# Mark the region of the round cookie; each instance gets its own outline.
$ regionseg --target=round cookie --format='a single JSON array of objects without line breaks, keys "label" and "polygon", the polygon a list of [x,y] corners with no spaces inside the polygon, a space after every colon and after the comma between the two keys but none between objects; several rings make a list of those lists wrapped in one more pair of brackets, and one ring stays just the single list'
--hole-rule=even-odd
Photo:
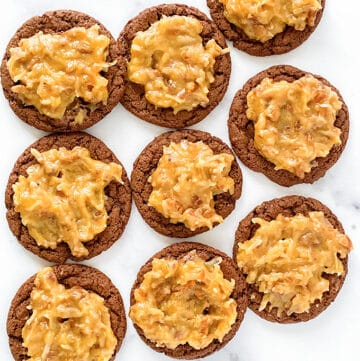
[{"label": "round cookie", "polygon": [[316,28],[320,21],[324,10],[325,0],[321,0],[322,9],[318,11],[315,20],[314,26],[307,25],[303,31],[298,30],[288,25],[283,32],[276,34],[273,38],[268,40],[263,43],[249,38],[242,29],[229,22],[224,15],[224,5],[217,0],[207,0],[207,4],[210,10],[211,16],[226,38],[233,42],[234,47],[251,55],[258,56],[267,56],[286,53],[299,46],[306,41]]},{"label": "round cookie", "polygon": [[[172,108],[157,108],[152,104],[146,100],[143,86],[132,82],[125,79],[125,90],[124,95],[121,100],[122,105],[129,111],[140,118],[151,123],[170,128],[183,128],[194,124],[200,121],[208,115],[218,104],[222,99],[228,86],[231,70],[231,61],[229,53],[217,56],[214,68],[214,74],[215,80],[210,86],[208,96],[209,102],[205,108],[200,105],[190,111],[182,110],[175,115]],[[213,39],[223,48],[227,47],[225,39],[215,24],[196,8],[178,4],[165,4],[146,9],[137,16],[128,22],[120,35],[118,41],[121,54],[128,62],[130,59],[130,50],[131,44],[137,32],[146,30],[163,16],[172,16],[176,15],[193,17],[200,21],[203,27],[201,35],[204,44]]]},{"label": "round cookie", "polygon": [[[280,214],[289,217],[299,214],[307,215],[311,211],[322,211],[324,215],[335,229],[344,234],[344,230],[341,223],[329,208],[316,199],[293,195],[264,202],[255,208],[240,222],[235,235],[235,241],[233,249],[233,257],[236,263],[237,261],[238,243],[247,241],[252,237],[259,226],[251,221],[253,217],[258,217],[268,221],[275,219]],[[261,317],[269,321],[283,323],[291,323],[307,321],[317,316],[329,306],[334,301],[344,282],[347,273],[348,257],[340,259],[344,267],[344,274],[339,276],[335,274],[324,274],[323,277],[329,280],[329,291],[323,294],[321,301],[317,300],[310,306],[309,312],[304,312],[298,314],[294,313],[288,316],[284,312],[278,317],[276,308],[270,309],[268,304],[264,310],[259,311],[263,293],[259,292],[255,285],[249,284],[249,295],[250,299],[249,306],[253,311]]]},{"label": "round cookie", "polygon": [[[88,291],[96,293],[105,300],[105,304],[109,310],[111,325],[114,334],[118,341],[113,356],[109,361],[114,360],[116,355],[120,348],[126,332],[126,317],[123,302],[120,294],[118,290],[107,276],[95,268],[83,265],[73,264],[67,264],[65,265],[58,265],[52,267],[59,283],[63,284],[66,288],[70,288],[74,286],[79,286]],[[36,275],[33,275],[21,286],[12,300],[7,320],[7,332],[9,339],[9,343],[12,354],[16,361],[22,361],[28,359],[27,350],[22,344],[22,330],[27,320],[31,315],[31,311],[27,308],[30,304],[30,295],[33,288]]]},{"label": "round cookie", "polygon": [[[131,176],[131,185],[136,206],[143,218],[148,224],[151,227],[158,232],[169,237],[176,237],[183,238],[190,237],[208,230],[208,227],[200,227],[193,231],[188,228],[182,223],[173,224],[153,207],[148,205],[148,200],[153,188],[148,181],[149,177],[157,167],[158,162],[163,154],[163,147],[168,145],[172,142],[177,143],[184,139],[193,142],[202,141],[212,149],[214,154],[225,153],[233,154],[230,148],[220,139],[206,132],[194,130],[183,130],[181,131],[172,131],[164,133],[157,137],[145,147],[134,163],[133,170]],[[234,209],[236,200],[240,197],[242,185],[242,173],[234,157],[229,175],[234,181],[234,195],[227,192],[219,194],[214,197],[216,213],[220,215],[225,219]]]},{"label": "round cookie", "polygon": [[85,243],[85,245],[89,252],[88,256],[76,257],[72,255],[68,246],[65,242],[61,243],[54,249],[46,248],[39,246],[21,221],[20,213],[15,211],[12,186],[16,183],[20,175],[26,176],[26,171],[28,167],[36,163],[35,159],[30,152],[31,148],[35,148],[42,152],[50,149],[63,147],[70,149],[79,146],[87,148],[90,152],[90,156],[94,159],[100,160],[107,163],[112,162],[121,164],[112,151],[99,139],[86,133],[79,132],[64,134],[54,134],[43,137],[28,147],[18,159],[9,177],[5,195],[5,202],[7,210],[6,216],[11,230],[22,245],[28,250],[42,258],[50,262],[59,263],[65,263],[68,258],[77,261],[91,258],[108,249],[122,234],[129,219],[131,208],[131,191],[130,184],[124,166],[122,173],[122,184],[113,181],[104,189],[107,196],[105,203],[105,207],[108,214],[107,226],[104,231],[95,236],[95,238]]},{"label": "round cookie", "polygon": [[[245,165],[256,172],[261,172],[271,180],[283,186],[290,186],[301,183],[312,183],[324,176],[327,170],[337,161],[345,147],[348,138],[349,128],[349,116],[348,109],[339,91],[325,79],[318,75],[315,75],[288,65],[277,65],[269,68],[257,74],[248,80],[243,87],[237,92],[231,105],[228,123],[229,131],[229,136],[233,149],[236,154]],[[306,173],[303,179],[288,171],[283,169],[275,170],[275,165],[263,157],[254,146],[254,126],[252,121],[248,119],[246,115],[247,105],[247,94],[254,88],[261,83],[263,79],[268,77],[277,81],[286,80],[284,81],[292,82],[306,75],[311,75],[336,92],[343,105],[337,113],[334,125],[341,130],[340,138],[342,144],[333,146],[326,157],[319,157],[315,160],[317,165],[313,167],[309,173]]]},{"label": "round cookie", "polygon": [[157,347],[155,343],[146,338],[141,328],[134,324],[136,330],[143,341],[157,352],[161,352],[171,357],[181,359],[193,359],[205,357],[222,348],[233,338],[239,327],[243,319],[248,303],[248,295],[246,282],[243,276],[239,273],[235,264],[232,259],[222,252],[209,246],[193,242],[184,242],[180,243],[176,243],[163,249],[151,257],[141,268],[138,273],[137,278],[131,290],[130,301],[131,307],[135,302],[134,292],[140,286],[144,279],[144,275],[152,269],[152,260],[155,258],[161,258],[168,257],[181,258],[189,252],[195,249],[200,257],[205,260],[209,260],[215,257],[221,257],[222,261],[220,267],[226,280],[235,279],[235,286],[231,296],[237,303],[237,318],[230,331],[224,337],[222,342],[215,340],[203,349],[197,350],[192,347],[188,344],[180,345],[174,349],[170,349],[166,347]]},{"label": "round cookie", "polygon": [[[30,125],[42,130],[50,132],[66,132],[83,130],[93,125],[107,115],[118,103],[124,91],[124,78],[126,70],[125,60],[120,56],[120,51],[117,43],[109,31],[99,22],[93,18],[85,14],[76,11],[66,10],[59,10],[47,12],[41,16],[34,17],[25,22],[17,31],[7,46],[5,54],[2,61],[1,71],[2,85],[5,97],[7,98],[12,109],[19,118]],[[7,66],[7,62],[10,57],[10,48],[17,47],[21,39],[30,37],[41,31],[52,34],[66,31],[74,27],[83,27],[88,28],[96,24],[100,26],[99,34],[105,35],[110,39],[109,52],[107,59],[108,62],[116,61],[116,64],[110,67],[107,72],[102,72],[102,74],[108,81],[108,99],[106,105],[102,104],[88,114],[82,123],[74,122],[77,113],[76,106],[83,104],[81,99],[77,98],[73,104],[67,109],[62,119],[54,119],[45,115],[40,113],[34,106],[25,106],[17,94],[11,91],[11,87],[15,85],[10,76]]]}]

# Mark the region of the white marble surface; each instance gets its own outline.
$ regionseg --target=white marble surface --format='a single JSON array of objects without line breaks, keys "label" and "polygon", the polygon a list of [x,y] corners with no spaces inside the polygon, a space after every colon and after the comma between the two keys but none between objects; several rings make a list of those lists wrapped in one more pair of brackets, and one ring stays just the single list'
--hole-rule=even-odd
[{"label": "white marble surface", "polygon": [[[237,50],[231,49],[233,65],[230,85],[223,101],[208,117],[193,128],[211,132],[229,143],[226,124],[228,111],[234,94],[250,76],[271,65],[287,63],[322,75],[339,88],[350,109],[351,127],[348,144],[338,163],[320,180],[312,185],[300,185],[287,189],[274,184],[262,175],[251,171],[241,164],[244,178],[243,193],[234,212],[218,227],[193,239],[216,247],[230,254],[237,224],[253,207],[265,200],[284,195],[295,194],[315,197],[327,204],[337,215],[354,244],[354,250],[350,256],[348,277],[335,303],[317,318],[304,324],[280,325],[267,322],[248,311],[236,336],[224,349],[208,358],[213,361],[223,360],[230,361],[336,361],[340,360],[353,361],[359,360],[360,308],[360,259],[359,234],[360,194],[359,177],[360,109],[359,105],[360,95],[358,23],[359,4],[356,0],[328,1],[323,18],[317,29],[308,41],[299,48],[285,55],[262,58],[252,57]],[[0,117],[1,121],[0,142],[1,165],[0,170],[0,354],[1,360],[11,360],[6,333],[6,317],[11,299],[21,283],[47,263],[21,247],[9,230],[5,217],[4,192],[8,176],[16,159],[27,146],[44,134],[17,120],[1,92],[0,99]],[[1,26],[0,53],[4,52],[7,42],[21,24],[30,17],[52,9],[71,9],[83,11],[99,19],[116,37],[128,20],[146,7],[159,4],[161,0],[135,0],[131,1],[109,0],[38,0],[34,1],[18,0],[4,1],[0,2],[0,22]],[[129,292],[139,267],[155,252],[176,241],[158,235],[145,224],[133,205],[131,217],[123,237],[108,251],[85,263],[97,267],[109,276],[120,290],[127,310],[129,306]],[[134,160],[146,144],[166,129],[151,125],[134,117],[119,105],[113,112],[88,131],[103,140],[121,160],[129,175]],[[168,359],[146,346],[136,334],[130,320],[125,340],[116,360],[134,361],[138,360],[159,361]],[[195,6],[207,13],[206,0],[182,0],[187,4]]]}]

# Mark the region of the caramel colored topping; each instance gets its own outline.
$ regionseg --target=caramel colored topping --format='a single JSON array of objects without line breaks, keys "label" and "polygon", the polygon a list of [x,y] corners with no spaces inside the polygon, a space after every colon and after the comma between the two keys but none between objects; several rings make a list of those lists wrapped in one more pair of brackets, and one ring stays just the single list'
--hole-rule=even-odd
[{"label": "caramel colored topping", "polygon": [[185,16],[174,16],[168,17],[164,16],[161,20],[154,23],[145,32],[138,32],[131,45],[131,59],[128,65],[128,76],[131,81],[144,86],[146,99],[157,107],[167,108],[172,107],[175,114],[182,110],[191,110],[199,105],[205,107],[209,101],[207,96],[210,84],[214,81],[214,70],[215,58],[227,51],[222,49],[213,39],[208,41],[204,47],[201,36],[202,28],[201,22],[194,18]]},{"label": "caramel colored topping", "polygon": [[76,98],[80,98],[89,105],[92,110],[96,104],[101,103],[106,104],[108,96],[107,79],[102,76],[101,72],[106,71],[112,64],[106,62],[110,39],[103,35],[99,35],[99,26],[95,25],[89,28],[76,27],[64,32],[56,34],[45,34],[40,31],[30,38],[22,39],[18,47],[10,49],[10,58],[7,64],[10,75],[16,85],[11,88],[13,92],[17,93],[24,104],[35,106],[39,112],[53,118],[62,118],[68,106],[73,103]]},{"label": "caramel colored topping", "polygon": [[29,167],[27,171],[27,177],[20,176],[17,183],[13,185],[15,210],[20,213],[22,222],[28,229],[30,234],[39,246],[55,249],[60,242],[67,243],[73,255],[77,257],[86,256],[89,252],[83,244],[92,239],[106,228],[108,216],[105,207],[106,196],[103,189],[113,180],[121,183],[122,167],[115,163],[105,163],[91,158],[88,149],[76,147],[70,151],[65,148],[54,149],[41,153],[35,149],[30,150],[38,163]]},{"label": "caramel colored topping", "polygon": [[290,26],[300,31],[304,30],[306,26],[314,26],[317,12],[322,9],[321,1],[317,0],[233,0],[219,0],[224,6],[224,15],[228,21],[241,28],[250,39],[264,42],[272,38],[277,34],[283,32],[286,26]]},{"label": "caramel colored topping", "polygon": [[148,201],[148,205],[153,207],[166,218],[170,218],[170,223],[183,223],[192,231],[203,226],[211,229],[214,223],[221,223],[224,219],[214,210],[214,196],[224,192],[234,193],[234,180],[228,176],[234,157],[229,153],[214,154],[211,148],[201,141],[193,143],[183,139],[179,144],[171,142],[169,146],[164,146],[163,155],[160,159],[156,169],[148,179],[153,189]]},{"label": "caramel colored topping", "polygon": [[89,292],[78,286],[66,289],[63,285],[58,283],[56,277],[50,266],[40,271],[36,276],[30,300],[30,307],[32,313],[22,330],[23,346],[27,348],[28,361],[65,361],[76,360],[99,361],[108,361],[114,353],[117,342],[111,327],[109,310],[104,303],[104,299],[95,293]]},{"label": "caramel colored topping", "polygon": [[323,277],[323,273],[341,275],[344,271],[343,264],[339,258],[345,258],[352,248],[350,239],[331,225],[322,212],[309,212],[308,216],[298,214],[292,217],[286,217],[280,214],[273,220],[269,222],[261,218],[253,218],[252,221],[260,226],[251,239],[238,245],[237,261],[238,265],[247,276],[247,283],[255,284],[259,291],[264,294],[259,310],[263,310],[269,303],[270,309],[277,308],[278,317],[283,311],[287,314],[309,312],[310,305],[317,300],[321,300],[323,293],[329,290],[329,281]]},{"label": "caramel colored topping", "polygon": [[342,104],[336,92],[312,76],[307,75],[291,83],[284,81],[274,81],[268,78],[263,79],[259,85],[248,93],[247,98],[248,108],[246,114],[248,118],[254,122],[255,131],[254,138],[254,146],[266,159],[274,164],[276,170],[285,169],[302,179],[316,164],[315,158],[327,156],[333,146],[341,144],[340,136],[341,130],[334,125],[337,113],[342,108]]},{"label": "caramel colored topping", "polygon": [[174,350],[178,345],[188,344],[195,349],[203,349],[215,340],[221,342],[224,336],[229,332],[237,317],[237,305],[235,300],[231,297],[235,284],[234,280],[229,281],[224,278],[220,265],[222,261],[221,257],[206,261],[199,257],[194,249],[182,258],[178,259],[169,258],[153,259],[152,264],[152,270],[146,273],[143,282],[134,292],[135,303],[130,309],[130,316],[134,323],[138,325],[144,333],[145,337],[156,343],[157,347],[166,347]]}]

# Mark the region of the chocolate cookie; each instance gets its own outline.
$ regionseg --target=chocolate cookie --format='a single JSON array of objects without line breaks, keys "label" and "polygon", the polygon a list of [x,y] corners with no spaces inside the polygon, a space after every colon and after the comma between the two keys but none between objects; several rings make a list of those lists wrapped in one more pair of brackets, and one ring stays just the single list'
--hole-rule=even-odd
[{"label": "chocolate cookie", "polygon": [[131,208],[131,187],[123,166],[122,177],[123,184],[112,181],[105,189],[106,196],[105,207],[108,214],[107,226],[104,231],[96,235],[94,239],[89,241],[84,244],[90,253],[86,256],[80,257],[76,257],[72,255],[68,246],[66,243],[59,243],[55,249],[45,248],[37,244],[35,240],[29,233],[27,227],[22,224],[20,213],[15,211],[13,196],[14,192],[12,186],[17,182],[20,175],[26,176],[26,169],[37,162],[30,152],[31,148],[34,148],[41,152],[56,148],[64,147],[68,149],[72,149],[76,146],[80,146],[88,149],[92,158],[108,163],[113,162],[121,164],[109,148],[100,140],[86,133],[78,132],[66,134],[54,134],[43,137],[28,147],[18,159],[10,175],[6,189],[5,200],[7,211],[7,219],[11,230],[17,238],[20,243],[27,249],[42,258],[55,263],[65,263],[67,259],[70,259],[78,261],[91,258],[108,249],[122,234],[129,219]]},{"label": "chocolate cookie", "polygon": [[[134,163],[133,170],[131,176],[131,185],[135,202],[138,209],[143,218],[153,229],[162,234],[171,237],[186,238],[207,231],[208,227],[202,227],[192,231],[182,223],[173,224],[153,207],[148,205],[148,200],[153,188],[148,181],[149,177],[157,167],[158,162],[163,154],[163,147],[168,145],[172,142],[178,143],[182,140],[187,140],[191,142],[202,141],[212,149],[215,154],[224,153],[233,154],[229,147],[220,139],[206,132],[194,130],[183,130],[181,131],[172,131],[164,133],[157,137],[143,150]],[[242,173],[234,157],[229,175],[234,181],[234,195],[227,192],[219,194],[214,197],[216,213],[225,218],[230,214],[235,207],[235,202],[241,196],[242,180]]]},{"label": "chocolate cookie", "polygon": [[[96,293],[105,300],[105,304],[109,310],[111,325],[114,334],[118,341],[113,355],[110,361],[114,360],[116,354],[119,350],[126,332],[126,319],[123,302],[120,294],[118,290],[107,276],[95,268],[83,265],[71,264],[52,266],[59,283],[63,284],[66,288],[70,288],[74,286],[79,286],[88,291]],[[36,275],[33,275],[20,287],[12,301],[8,315],[7,322],[7,332],[9,339],[9,343],[12,354],[16,361],[22,361],[28,359],[27,350],[22,344],[22,330],[26,322],[31,317],[31,311],[27,308],[30,304],[30,295],[33,288]]]},{"label": "chocolate cookie", "polygon": [[[233,249],[233,257],[236,263],[238,248],[238,243],[247,241],[252,238],[259,225],[251,222],[254,217],[259,217],[267,221],[273,220],[280,214],[290,217],[300,214],[306,215],[310,212],[317,211],[321,211],[335,229],[344,234],[344,230],[340,222],[330,209],[316,199],[293,195],[275,199],[264,202],[249,213],[240,223],[235,235],[235,241]],[[292,323],[310,320],[318,315],[323,311],[334,301],[344,282],[347,272],[348,257],[340,259],[344,267],[344,274],[339,276],[335,274],[323,274],[323,277],[330,281],[329,290],[323,294],[321,301],[317,300],[310,306],[309,312],[298,313],[294,313],[289,316],[283,312],[279,317],[277,314],[277,308],[270,310],[269,303],[264,310],[259,311],[263,293],[259,292],[255,285],[249,284],[250,300],[249,307],[257,314],[261,317],[269,321],[283,323]]]},{"label": "chocolate cookie", "polygon": [[141,328],[134,324],[136,330],[143,341],[156,351],[164,353],[168,356],[180,359],[193,359],[207,356],[222,348],[233,338],[239,327],[243,319],[248,303],[248,297],[246,281],[242,275],[238,272],[235,264],[232,259],[222,252],[209,246],[198,243],[190,242],[185,242],[181,243],[176,243],[163,249],[150,258],[141,268],[138,273],[137,278],[131,290],[130,305],[134,305],[135,301],[134,291],[140,286],[144,279],[144,275],[152,269],[152,260],[155,258],[167,258],[165,257],[181,258],[191,251],[196,250],[198,256],[207,261],[215,257],[221,257],[222,261],[220,267],[226,280],[235,279],[235,286],[231,296],[237,303],[237,318],[230,331],[226,334],[221,342],[215,340],[205,348],[197,350],[192,347],[188,344],[180,345],[174,349],[170,349],[166,347],[159,347],[145,336]]},{"label": "chocolate cookie", "polygon": [[[271,180],[283,186],[290,186],[301,183],[312,183],[321,178],[332,165],[337,161],[345,147],[348,138],[349,128],[349,116],[348,109],[339,91],[326,80],[319,75],[315,75],[288,65],[277,65],[269,68],[255,75],[246,82],[242,89],[237,92],[232,103],[228,123],[230,140],[234,151],[243,163],[251,169],[257,172],[261,172]],[[337,113],[334,125],[341,130],[340,138],[341,140],[341,145],[334,145],[326,157],[317,157],[315,161],[317,165],[313,167],[309,173],[305,173],[305,177],[303,179],[288,171],[283,169],[275,170],[275,165],[263,157],[254,146],[254,123],[246,117],[247,103],[247,94],[254,88],[261,83],[263,79],[268,77],[277,81],[283,81],[292,82],[308,74],[312,75],[317,79],[337,93],[339,99],[343,104],[341,109]]]},{"label": "chocolate cookie", "polygon": [[268,40],[263,43],[249,38],[242,29],[229,22],[224,15],[224,5],[217,0],[207,0],[207,4],[210,10],[211,15],[213,19],[226,38],[233,42],[234,47],[251,55],[260,56],[266,56],[286,53],[299,46],[308,39],[319,23],[322,16],[325,4],[325,0],[321,0],[322,9],[318,11],[315,20],[314,26],[307,25],[304,30],[301,31],[287,25],[284,31],[275,35],[273,38]]},{"label": "chocolate cookie", "polygon": [[[231,60],[229,54],[224,54],[217,57],[214,67],[214,74],[215,80],[210,86],[208,95],[209,103],[204,107],[198,106],[190,111],[182,110],[175,115],[172,108],[158,108],[146,100],[144,87],[125,79],[125,91],[121,101],[125,108],[138,117],[151,123],[170,128],[183,128],[199,122],[209,114],[218,104],[222,99],[228,86],[231,70]],[[204,46],[209,40],[213,39],[223,48],[227,47],[225,39],[214,23],[201,12],[195,8],[184,5],[174,4],[165,4],[146,9],[133,19],[129,21],[121,33],[118,40],[119,46],[122,55],[129,61],[131,44],[137,32],[147,30],[154,23],[161,19],[163,15],[168,16],[172,16],[176,15],[193,17],[200,21],[203,27],[201,35]]]},{"label": "chocolate cookie", "polygon": [[[118,45],[108,30],[99,22],[93,18],[85,14],[79,12],[67,10],[57,10],[48,12],[42,15],[31,18],[20,27],[8,44],[2,63],[1,70],[2,84],[5,96],[8,100],[11,107],[17,116],[25,122],[39,129],[50,132],[66,132],[86,129],[93,125],[107,115],[118,103],[124,91],[124,78],[126,70],[125,60],[121,57]],[[108,80],[108,94],[107,105],[99,104],[95,110],[87,111],[87,115],[81,123],[74,121],[79,109],[79,105],[86,104],[82,99],[78,98],[68,107],[62,119],[54,119],[45,115],[40,113],[34,106],[26,106],[20,99],[18,95],[10,90],[15,84],[11,78],[7,66],[7,62],[10,57],[10,48],[17,47],[21,39],[28,38],[34,35],[40,31],[51,34],[64,32],[74,27],[83,27],[88,28],[96,24],[100,26],[99,33],[105,35],[110,39],[109,52],[106,62],[111,62],[116,61],[115,65],[109,67],[108,72],[102,72],[102,76]]]}]

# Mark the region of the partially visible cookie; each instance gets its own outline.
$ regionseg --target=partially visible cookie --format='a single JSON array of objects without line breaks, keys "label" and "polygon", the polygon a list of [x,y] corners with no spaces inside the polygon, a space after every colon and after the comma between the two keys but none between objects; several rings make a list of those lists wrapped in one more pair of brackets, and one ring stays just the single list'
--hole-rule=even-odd
[{"label": "partially visible cookie", "polygon": [[[121,56],[118,45],[109,31],[98,21],[88,15],[76,11],[68,10],[57,10],[48,12],[40,16],[33,17],[24,23],[17,31],[7,46],[5,54],[2,61],[1,70],[2,85],[5,97],[7,98],[12,109],[18,117],[28,124],[45,131],[52,132],[66,132],[83,130],[93,125],[107,115],[118,103],[124,91],[125,62]],[[11,89],[15,84],[11,77],[7,66],[7,62],[10,57],[10,49],[18,46],[21,39],[29,38],[41,31],[45,34],[50,34],[61,33],[75,27],[80,27],[89,28],[94,25],[99,25],[99,34],[104,35],[110,39],[110,43],[108,51],[107,62],[114,63],[106,72],[104,71],[100,74],[109,81],[107,85],[108,95],[106,104],[98,104],[95,110],[86,110],[87,114],[82,121],[77,121],[76,117],[80,107],[86,104],[81,98],[76,98],[74,102],[68,106],[62,118],[56,119],[40,113],[34,106],[28,106],[23,103],[18,94],[14,93]]]},{"label": "partially visible cookie", "polygon": [[122,178],[123,184],[113,181],[105,188],[105,193],[106,197],[105,206],[108,216],[107,223],[107,227],[93,239],[84,244],[88,251],[88,256],[78,257],[73,256],[67,244],[63,242],[58,244],[55,249],[47,248],[38,245],[35,240],[30,234],[26,226],[22,224],[20,213],[16,211],[13,199],[14,194],[13,185],[17,182],[20,175],[25,176],[27,168],[37,162],[30,151],[32,147],[41,152],[62,147],[70,150],[77,146],[83,147],[88,149],[92,158],[106,163],[113,162],[121,164],[112,151],[99,139],[86,133],[78,132],[66,134],[54,134],[43,137],[28,147],[18,159],[9,177],[5,195],[5,202],[7,210],[6,214],[9,226],[11,230],[23,247],[42,258],[55,263],[63,263],[70,259],[78,261],[91,258],[108,249],[122,234],[129,219],[131,208],[131,191],[130,184],[124,167],[122,167]]},{"label": "partially visible cookie", "polygon": [[[208,115],[218,104],[222,100],[228,85],[231,69],[231,61],[229,53],[216,57],[214,68],[214,74],[215,80],[210,86],[208,95],[209,103],[204,107],[199,105],[190,111],[182,110],[175,114],[172,108],[164,108],[156,107],[145,98],[145,93],[144,86],[137,84],[126,79],[124,95],[121,100],[122,105],[129,111],[140,118],[154,124],[170,128],[184,128],[200,121]],[[130,20],[122,31],[118,39],[119,49],[121,49],[121,54],[129,63],[131,43],[138,32],[147,30],[151,25],[159,20],[164,16],[172,17],[176,15],[193,17],[200,21],[203,28],[201,34],[204,46],[209,40],[214,39],[223,49],[227,48],[225,39],[215,24],[196,8],[180,4],[164,4],[146,9],[134,18]]]},{"label": "partially visible cookie", "polygon": [[[319,75],[315,75],[288,65],[277,65],[269,68],[257,74],[248,80],[243,87],[237,92],[231,105],[228,123],[229,131],[229,137],[234,151],[243,163],[251,169],[257,172],[261,172],[271,180],[283,186],[290,186],[301,183],[312,183],[324,176],[326,172],[339,158],[345,147],[348,138],[349,128],[349,116],[348,109],[339,91],[325,79]],[[284,80],[290,83],[306,75],[311,75],[333,90],[338,95],[339,99],[342,103],[342,108],[337,112],[334,126],[341,130],[340,138],[341,144],[333,146],[327,156],[323,157],[318,157],[313,161],[316,165],[311,168],[311,171],[305,174],[303,179],[290,172],[284,169],[276,170],[274,164],[266,159],[254,146],[254,122],[247,118],[246,112],[248,108],[247,101],[247,97],[248,93],[260,84],[263,79],[268,78],[278,81]]]},{"label": "partially visible cookie", "polygon": [[[123,302],[120,294],[118,290],[107,276],[95,268],[83,265],[71,264],[52,266],[52,268],[59,282],[67,288],[78,286],[88,291],[96,293],[105,300],[105,306],[109,309],[111,326],[114,334],[117,339],[117,344],[113,355],[109,361],[114,360],[116,355],[120,348],[126,332],[126,317]],[[28,359],[27,350],[22,344],[22,330],[31,315],[31,312],[28,307],[30,304],[30,295],[33,288],[36,275],[31,277],[21,286],[12,300],[7,320],[7,332],[9,339],[9,343],[12,354],[16,361],[22,361]]]},{"label": "partially visible cookie", "polygon": [[[183,130],[163,133],[148,144],[135,161],[131,177],[131,185],[135,202],[138,209],[143,218],[153,229],[162,234],[171,237],[186,238],[207,231],[208,227],[201,227],[192,231],[182,223],[172,223],[154,208],[148,205],[149,197],[153,190],[152,186],[148,181],[149,177],[156,169],[159,161],[163,154],[163,146],[169,146],[171,142],[180,143],[183,139],[192,142],[196,142],[201,141],[210,147],[214,154],[224,153],[233,154],[229,147],[220,139],[206,132],[194,130]],[[216,213],[225,218],[232,212],[235,207],[236,200],[240,197],[242,185],[242,173],[235,159],[232,162],[229,175],[234,181],[234,193],[224,192],[214,196],[214,206]]]},{"label": "partially visible cookie", "polygon": [[286,53],[301,45],[305,41],[306,41],[316,28],[320,21],[324,10],[325,0],[321,0],[322,9],[318,11],[314,22],[314,26],[307,25],[304,30],[300,31],[288,25],[283,32],[277,34],[269,40],[262,42],[255,40],[249,38],[242,29],[231,23],[228,20],[224,15],[224,5],[218,0],[207,0],[207,4],[210,10],[211,15],[213,19],[226,38],[233,42],[234,47],[251,55],[260,56],[266,56]]},{"label": "partially visible cookie", "polygon": [[248,296],[246,283],[244,277],[238,272],[235,264],[232,259],[222,252],[206,245],[192,242],[183,242],[174,244],[163,249],[151,257],[141,268],[138,273],[137,278],[131,290],[130,305],[133,306],[136,302],[134,293],[140,286],[144,279],[144,275],[152,270],[152,262],[155,258],[159,259],[168,258],[179,259],[187,255],[191,251],[196,250],[196,254],[203,260],[208,261],[217,257],[221,257],[220,268],[225,279],[230,281],[234,279],[235,285],[231,297],[236,301],[237,305],[236,309],[237,313],[236,319],[229,332],[224,337],[221,343],[216,339],[203,349],[196,349],[187,344],[179,345],[173,349],[157,346],[156,343],[146,337],[142,329],[134,323],[134,327],[143,341],[157,352],[161,352],[171,357],[181,359],[193,359],[205,357],[223,348],[235,335],[243,319],[248,302]]},{"label": "partially visible cookie", "polygon": [[[292,217],[298,214],[308,216],[309,212],[319,211],[323,213],[325,217],[335,229],[344,234],[344,230],[341,223],[329,208],[316,199],[293,195],[275,199],[264,202],[255,208],[240,222],[235,235],[235,241],[233,249],[233,258],[237,263],[238,245],[252,238],[259,225],[252,222],[252,218],[261,218],[269,222],[273,220],[280,214],[286,217]],[[334,301],[344,282],[348,268],[348,257],[344,258],[337,257],[342,263],[344,270],[343,274],[339,275],[335,274],[323,274],[322,276],[329,281],[329,290],[322,294],[321,300],[318,299],[310,305],[308,312],[296,313],[289,315],[283,312],[278,316],[276,307],[271,309],[269,303],[261,312],[259,309],[264,293],[259,291],[255,284],[249,284],[249,307],[257,314],[261,317],[269,321],[283,323],[291,323],[307,321],[317,316],[329,306]]]}]

